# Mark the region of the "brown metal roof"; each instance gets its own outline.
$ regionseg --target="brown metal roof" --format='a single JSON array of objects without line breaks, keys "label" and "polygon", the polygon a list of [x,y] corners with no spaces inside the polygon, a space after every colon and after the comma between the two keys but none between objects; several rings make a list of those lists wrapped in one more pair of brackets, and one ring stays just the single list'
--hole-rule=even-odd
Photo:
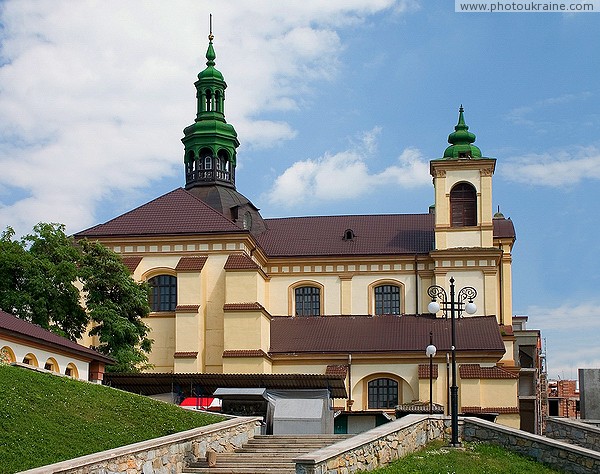
[{"label": "brown metal roof", "polygon": [[[418,369],[418,377],[421,379],[429,379],[429,364],[419,364]],[[438,377],[438,365],[437,363],[432,365],[432,377],[433,379],[437,379]]]},{"label": "brown metal roof", "polygon": [[[396,214],[392,215],[361,215],[302,217],[274,219],[266,219],[268,230],[257,237],[260,244],[269,257],[305,256],[379,255],[384,254],[426,254],[434,249],[434,216],[430,214]],[[352,230],[354,237],[350,239],[344,239],[347,230]]]},{"label": "brown metal roof", "polygon": [[267,311],[258,301],[253,303],[227,303],[223,306],[224,311]]},{"label": "brown metal roof", "polygon": [[[389,214],[385,215],[357,215],[300,217],[264,219],[268,230],[255,236],[268,257],[371,255],[403,255],[426,254],[434,249],[434,214]],[[116,237],[245,232],[229,219],[212,208],[191,192],[179,188],[109,221],[78,233],[75,237]],[[494,228],[494,237],[507,238],[516,236],[511,219],[495,218],[493,222]]]},{"label": "brown metal roof", "polygon": [[197,358],[198,352],[196,351],[180,351],[174,353],[174,358]]},{"label": "brown metal roof", "polygon": [[[271,343],[270,354],[305,353],[371,353],[408,352],[423,353],[429,342],[429,332],[433,331],[433,341],[439,352],[451,350],[451,320],[429,316],[401,315],[385,315],[383,316],[332,316],[306,317],[274,317],[271,321]],[[481,317],[467,317],[456,320],[456,346],[458,351],[480,351],[504,353],[505,349],[495,316],[483,316]]]},{"label": "brown metal roof", "polygon": [[123,263],[129,271],[130,273],[134,273],[135,270],[139,264],[141,262],[142,258],[141,256],[127,256],[122,258]]},{"label": "brown metal roof", "polygon": [[459,367],[459,374],[462,379],[515,379],[519,378],[518,375],[512,373],[497,366],[491,367],[482,367],[478,364],[461,364]]},{"label": "brown metal roof", "polygon": [[188,373],[184,374],[162,373],[116,374],[107,372],[102,383],[127,391],[144,395],[152,395],[173,392],[189,396],[193,393],[200,394],[211,394],[218,388],[248,388],[287,389],[291,390],[302,389],[329,389],[333,398],[347,398],[345,383],[345,378],[331,375],[313,374],[214,374]]},{"label": "brown metal roof", "polygon": [[493,218],[493,230],[494,238],[516,238],[516,234],[513,223],[511,219],[499,218]]},{"label": "brown metal roof", "polygon": [[258,269],[259,267],[247,254],[239,253],[229,255],[229,256],[224,267],[225,270],[237,270]]},{"label": "brown metal roof", "polygon": [[43,345],[51,349],[55,349],[74,354],[89,360],[94,360],[110,364],[115,363],[112,359],[100,353],[54,333],[39,326],[23,320],[1,310],[0,311],[0,333],[10,334],[16,337]]},{"label": "brown metal roof", "polygon": [[260,349],[255,350],[227,350],[223,352],[223,357],[227,358],[228,357],[263,357],[270,358],[264,351]]},{"label": "brown metal roof", "polygon": [[175,309],[176,312],[180,312],[195,313],[197,312],[200,306],[201,305],[195,305],[192,304],[188,305],[177,305]]},{"label": "brown metal roof", "polygon": [[347,374],[348,370],[348,366],[346,365],[328,365],[326,368],[326,372],[324,372],[328,375],[333,375],[340,376],[345,378]]},{"label": "brown metal roof", "polygon": [[475,414],[493,413],[502,414],[519,414],[519,407],[486,407],[468,406],[464,406],[460,409],[462,413]]},{"label": "brown metal roof", "polygon": [[76,238],[91,237],[102,237],[164,235],[213,233],[245,232],[228,219],[213,209],[191,193],[181,188],[178,188],[133,210],[104,223],[75,234]]},{"label": "brown metal roof", "polygon": [[179,261],[176,266],[175,270],[179,272],[183,271],[187,271],[198,272],[202,270],[208,258],[207,256],[191,256],[187,257],[181,257]]}]

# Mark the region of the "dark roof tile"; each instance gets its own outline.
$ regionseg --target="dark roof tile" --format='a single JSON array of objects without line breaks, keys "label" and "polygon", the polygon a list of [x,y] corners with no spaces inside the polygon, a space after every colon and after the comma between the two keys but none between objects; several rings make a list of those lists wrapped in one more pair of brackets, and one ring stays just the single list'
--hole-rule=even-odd
[{"label": "dark roof tile", "polygon": [[123,263],[129,271],[130,273],[134,273],[135,270],[143,258],[139,256],[127,256],[122,258]]},{"label": "dark roof tile", "polygon": [[326,375],[335,375],[346,378],[348,371],[348,366],[344,365],[328,365],[326,368]]},{"label": "dark roof tile", "polygon": [[236,357],[263,357],[270,358],[263,350],[258,349],[256,350],[227,350],[223,352],[223,357],[227,358]]},{"label": "dark roof tile", "polygon": [[517,379],[518,375],[512,373],[497,366],[491,367],[482,367],[478,364],[461,364],[459,367],[459,374],[461,379]]},{"label": "dark roof tile", "polygon": [[39,326],[18,318],[13,315],[0,310],[0,332],[12,334],[16,336],[20,336],[46,346],[55,348],[63,351],[80,355],[91,360],[96,360],[107,363],[114,363],[112,359],[100,353],[54,333]]},{"label": "dark roof tile", "polygon": [[493,218],[493,233],[495,238],[516,238],[516,234],[513,223],[511,219],[499,218]]},{"label": "dark roof tile", "polygon": [[247,254],[241,253],[237,253],[229,255],[229,256],[224,267],[225,270],[237,270],[258,269],[259,267]]},{"label": "dark roof tile", "polygon": [[267,311],[261,304],[257,302],[251,303],[227,303],[223,306],[224,311]]},{"label": "dark roof tile", "polygon": [[[304,217],[273,219],[266,219],[268,230],[257,237],[268,257],[350,255],[399,254],[425,254],[434,249],[434,216],[430,214],[395,214],[393,215],[360,215]],[[350,239],[344,239],[346,230],[351,230],[355,236]]]},{"label": "dark roof tile", "polygon": [[[429,379],[429,364],[419,364],[418,369],[418,377],[421,379]],[[438,376],[438,367],[437,363],[433,364],[432,371],[432,378],[437,380]]]},{"label": "dark roof tile", "polygon": [[198,272],[202,270],[208,258],[207,256],[192,256],[188,257],[182,257],[177,264],[175,270],[179,272],[186,271]]},{"label": "dark roof tile", "polygon": [[[451,320],[424,316],[405,315],[401,316],[386,315],[384,316],[331,316],[309,317],[274,317],[271,321],[271,354],[284,353],[345,353],[408,352],[423,353],[429,341],[429,332],[433,331],[433,340],[439,352],[451,350]],[[485,351],[503,354],[505,349],[495,316],[461,318],[456,320],[456,331],[457,351]]]},{"label": "dark roof tile", "polygon": [[462,413],[473,414],[491,413],[504,414],[519,414],[519,407],[486,407],[468,406],[464,406],[460,409]]},{"label": "dark roof tile", "polygon": [[215,233],[240,232],[245,232],[228,219],[207,205],[191,193],[181,188],[177,189],[111,220],[75,234],[76,238],[93,237],[104,237],[162,235]]}]

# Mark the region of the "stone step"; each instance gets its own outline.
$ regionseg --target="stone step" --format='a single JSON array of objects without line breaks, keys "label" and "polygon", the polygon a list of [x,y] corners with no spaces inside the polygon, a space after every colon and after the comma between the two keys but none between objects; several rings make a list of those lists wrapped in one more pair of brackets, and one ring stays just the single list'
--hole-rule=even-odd
[{"label": "stone step", "polygon": [[293,459],[300,455],[314,451],[352,436],[353,435],[258,435],[233,453],[217,453],[216,458],[216,465],[208,468],[208,463],[204,461],[190,463],[183,473],[196,474],[291,474],[295,474],[295,466]]},{"label": "stone step", "polygon": [[277,468],[272,469],[264,466],[256,468],[249,468],[240,466],[239,468],[235,467],[219,467],[215,466],[210,468],[186,468],[181,474],[295,474],[295,467],[287,468],[283,469]]}]

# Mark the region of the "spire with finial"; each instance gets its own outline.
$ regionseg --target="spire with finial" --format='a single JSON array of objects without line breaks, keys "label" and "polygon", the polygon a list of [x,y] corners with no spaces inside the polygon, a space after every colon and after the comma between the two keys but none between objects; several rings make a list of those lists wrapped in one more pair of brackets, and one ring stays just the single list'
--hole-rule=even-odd
[{"label": "spire with finial", "polygon": [[215,63],[216,55],[214,50],[212,40],[213,42],[214,36],[212,30],[212,13],[209,16],[209,34],[208,36],[209,44],[206,56],[207,61],[206,64],[209,67],[214,67]]},{"label": "spire with finial", "polygon": [[472,159],[481,158],[481,152],[479,148],[472,143],[476,140],[476,135],[468,131],[470,129],[466,124],[464,118],[464,109],[461,103],[459,110],[459,117],[457,125],[454,127],[455,131],[448,136],[448,141],[451,145],[445,151],[443,155],[444,159]]},{"label": "spire with finial", "polygon": [[235,128],[226,122],[224,110],[225,106],[225,92],[227,85],[221,72],[215,68],[215,60],[216,56],[213,45],[212,16],[210,14],[206,68],[198,74],[198,79],[195,83],[197,103],[197,111],[195,123],[185,128],[183,141],[185,148],[186,178],[186,189],[198,186],[211,186],[217,183],[222,186],[235,187],[236,150],[239,145]]}]

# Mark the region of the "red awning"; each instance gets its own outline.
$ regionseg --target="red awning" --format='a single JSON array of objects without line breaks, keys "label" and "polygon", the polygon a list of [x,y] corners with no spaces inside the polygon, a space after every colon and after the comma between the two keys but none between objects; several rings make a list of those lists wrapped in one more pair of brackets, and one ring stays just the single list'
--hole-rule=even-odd
[{"label": "red awning", "polygon": [[180,406],[187,407],[193,407],[199,409],[213,411],[219,411],[221,406],[220,400],[216,398],[210,397],[186,397],[180,404]]}]

